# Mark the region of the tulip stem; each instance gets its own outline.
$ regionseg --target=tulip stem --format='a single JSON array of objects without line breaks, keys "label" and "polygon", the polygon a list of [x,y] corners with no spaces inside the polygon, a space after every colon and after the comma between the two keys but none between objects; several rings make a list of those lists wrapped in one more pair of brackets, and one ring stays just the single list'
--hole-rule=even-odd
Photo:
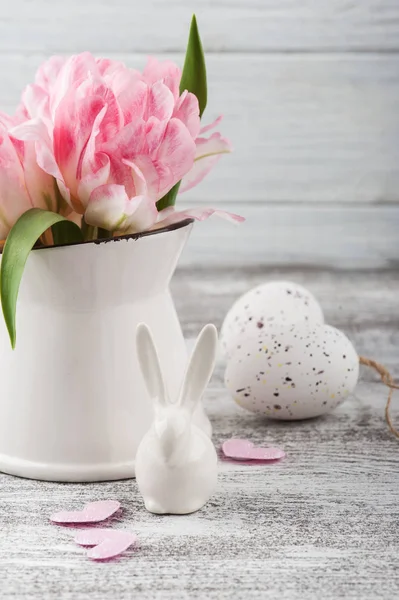
[{"label": "tulip stem", "polygon": [[97,239],[108,239],[112,237],[112,234],[109,230],[102,228],[99,227],[98,230]]},{"label": "tulip stem", "polygon": [[180,181],[174,185],[165,196],[162,197],[157,203],[157,208],[159,212],[166,208],[170,207],[175,205],[176,199],[180,185]]},{"label": "tulip stem", "polygon": [[82,221],[82,232],[84,240],[85,241],[91,241],[97,239],[97,236],[98,228],[94,226],[90,225],[88,225],[83,219]]},{"label": "tulip stem", "polygon": [[93,226],[86,223],[84,219],[82,219],[82,223],[81,227],[84,241],[91,241],[99,239],[99,240],[112,238],[112,232],[104,228]]}]

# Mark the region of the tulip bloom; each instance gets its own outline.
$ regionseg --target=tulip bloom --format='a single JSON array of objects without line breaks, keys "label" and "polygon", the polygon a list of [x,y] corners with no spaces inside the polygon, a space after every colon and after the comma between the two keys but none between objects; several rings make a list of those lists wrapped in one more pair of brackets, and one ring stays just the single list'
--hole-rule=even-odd
[{"label": "tulip bloom", "polygon": [[65,216],[69,216],[72,212],[71,208],[60,198],[55,186],[54,178],[41,169],[36,162],[35,150],[33,142],[22,142],[17,140],[10,135],[8,129],[14,125],[16,121],[5,115],[0,113],[0,240],[4,240],[15,223],[24,212],[35,207],[61,213]]},{"label": "tulip bloom", "polygon": [[[179,93],[181,70],[170,61],[161,63],[151,58],[142,73],[128,68],[120,62],[95,58],[87,52],[64,60],[54,57],[39,69],[34,84],[26,88],[18,114],[22,116],[19,124],[11,129],[11,136],[33,147],[38,167],[49,176],[54,177],[61,195],[71,210],[83,215],[86,223],[119,233],[142,231],[157,225],[165,219],[178,219],[176,210],[158,213],[156,204],[175,184],[182,180],[181,191],[188,189],[199,183],[223,154],[230,151],[230,143],[218,133],[203,137],[210,127],[200,128],[198,98],[186,91]],[[193,211],[194,218],[203,218],[210,213],[207,209],[201,212]]]}]

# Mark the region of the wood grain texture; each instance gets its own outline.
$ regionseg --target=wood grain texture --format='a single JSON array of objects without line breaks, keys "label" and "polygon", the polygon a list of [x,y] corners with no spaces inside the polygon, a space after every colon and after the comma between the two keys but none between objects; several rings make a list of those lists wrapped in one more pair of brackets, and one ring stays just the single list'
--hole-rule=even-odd
[{"label": "wood grain texture", "polygon": [[[212,266],[227,267],[233,272],[236,268],[245,266],[251,269],[253,265],[274,266],[310,265],[344,269],[361,268],[386,268],[399,263],[399,206],[395,205],[323,204],[267,204],[242,202],[219,205],[245,217],[246,221],[237,227],[215,216],[206,222],[196,224],[181,258],[181,265],[207,268]],[[184,194],[178,200],[179,206],[183,204]],[[212,206],[218,202],[209,201]]]},{"label": "wood grain texture", "polygon": [[207,52],[334,51],[348,50],[363,51],[367,50],[386,51],[399,49],[399,7],[396,0],[306,0],[299,2],[291,0],[175,0],[168,2],[161,0],[116,0],[112,2],[105,0],[70,0],[66,3],[60,0],[17,0],[10,2],[2,1],[0,23],[0,52],[16,51],[56,53],[81,51],[87,49],[97,52],[141,52],[184,51],[191,14],[196,11]]},{"label": "wood grain texture", "polygon": [[[219,363],[204,402],[213,421],[216,446],[233,435],[252,438],[256,443],[274,443],[286,449],[287,458],[275,465],[251,466],[221,460],[218,491],[205,508],[190,517],[154,516],[145,511],[134,481],[82,485],[41,483],[0,475],[0,559],[2,600],[107,600],[139,598],[143,600],[269,600],[391,600],[399,595],[398,533],[397,508],[399,499],[398,442],[389,433],[382,416],[387,390],[370,372],[363,371],[355,396],[328,416],[311,421],[288,423],[260,420],[236,406],[222,387],[223,363]],[[186,334],[191,338],[209,318],[218,324],[237,295],[268,278],[287,278],[308,286],[322,302],[328,322],[343,328],[355,343],[358,351],[382,359],[398,377],[399,333],[398,313],[399,281],[398,270],[337,272],[325,270],[260,268],[249,270],[179,270],[172,286]],[[113,523],[115,527],[130,528],[139,535],[140,547],[105,565],[93,564],[84,557],[84,551],[72,542],[76,529],[56,527],[47,522],[49,515],[60,507],[80,508],[86,501],[112,498],[120,500],[125,513]],[[397,423],[399,412],[396,407],[393,414]]]},{"label": "wood grain texture", "polygon": [[[371,54],[363,55],[238,55],[210,55],[207,59],[209,83],[209,110],[205,112],[204,122],[209,122],[221,112],[226,116],[220,130],[232,140],[235,149],[233,154],[223,157],[219,164],[203,182],[185,195],[188,201],[197,202],[223,201],[352,202],[366,203],[378,201],[399,202],[399,119],[399,61],[397,56]],[[0,93],[0,108],[13,112],[25,83],[33,80],[35,69],[43,59],[44,55],[25,55],[0,56],[0,69],[3,84]],[[146,59],[145,55],[117,54],[114,58],[120,58],[130,66],[142,66]],[[177,62],[182,63],[183,55],[171,55]]]}]

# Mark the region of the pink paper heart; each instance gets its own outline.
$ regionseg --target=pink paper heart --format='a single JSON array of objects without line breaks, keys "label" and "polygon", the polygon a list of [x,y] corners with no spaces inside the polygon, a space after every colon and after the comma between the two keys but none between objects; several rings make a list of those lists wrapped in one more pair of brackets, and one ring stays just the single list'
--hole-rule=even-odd
[{"label": "pink paper heart", "polygon": [[253,460],[264,460],[264,461],[281,459],[285,456],[285,452],[280,448],[270,447],[262,448],[264,447],[254,448],[250,451],[250,459]]},{"label": "pink paper heart", "polygon": [[222,448],[224,455],[229,458],[236,460],[260,460],[264,461],[281,459],[285,456],[285,452],[278,448],[269,447],[267,448],[255,448],[253,443],[249,440],[237,439],[230,439],[223,443]]},{"label": "pink paper heart", "polygon": [[223,442],[222,448],[224,455],[229,458],[244,459],[249,459],[251,449],[254,447],[254,444],[248,440],[240,439],[231,439]]},{"label": "pink paper heart", "polygon": [[95,560],[104,560],[112,558],[119,555],[136,542],[137,536],[133,533],[121,530],[109,529],[91,529],[82,531],[78,533],[74,540],[78,545],[87,546],[96,546],[87,552],[88,558]]},{"label": "pink paper heart", "polygon": [[62,511],[54,514],[49,518],[52,522],[61,524],[80,523],[97,523],[105,520],[115,513],[116,511],[120,509],[120,504],[118,501],[110,500],[98,501],[87,504],[81,511]]}]

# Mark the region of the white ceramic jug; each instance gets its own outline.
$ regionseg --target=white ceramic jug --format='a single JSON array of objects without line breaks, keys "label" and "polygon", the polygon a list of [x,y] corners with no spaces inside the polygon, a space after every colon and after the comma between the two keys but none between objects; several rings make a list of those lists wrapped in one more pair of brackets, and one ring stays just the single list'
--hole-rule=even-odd
[{"label": "white ceramic jug", "polygon": [[[60,481],[87,481],[117,479],[134,476],[134,460],[138,444],[152,423],[152,406],[137,363],[135,339],[137,323],[144,322],[150,326],[158,348],[165,379],[172,395],[176,395],[186,362],[186,347],[169,289],[169,283],[181,252],[192,228],[192,222],[187,220],[162,230],[116,240],[34,250],[29,256],[21,285],[17,309],[17,334],[16,349],[12,351],[2,316],[0,320],[0,348],[1,382],[0,411],[0,471],[31,478]],[[201,408],[196,415],[196,422],[210,434],[210,424]]]}]

